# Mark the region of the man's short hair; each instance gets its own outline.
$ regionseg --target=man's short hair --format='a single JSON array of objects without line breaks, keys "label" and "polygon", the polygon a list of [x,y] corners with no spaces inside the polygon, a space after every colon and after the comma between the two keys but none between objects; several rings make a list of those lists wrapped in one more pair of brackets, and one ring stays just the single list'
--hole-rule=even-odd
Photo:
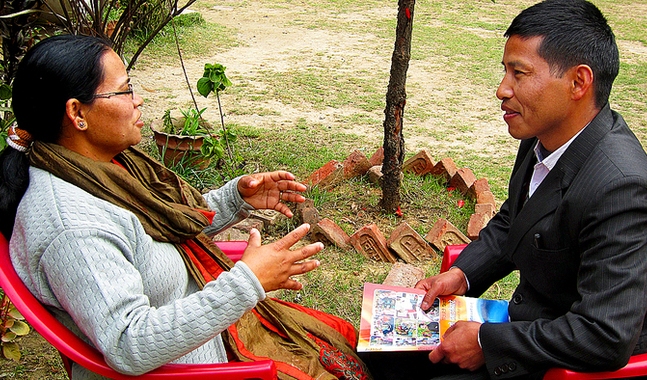
[{"label": "man's short hair", "polygon": [[550,66],[552,75],[561,76],[569,69],[577,65],[586,64],[592,69],[594,78],[594,86],[596,106],[600,109],[607,103],[613,82],[619,72],[619,55],[614,35],[604,16],[596,6],[585,0],[546,0],[524,10],[514,19],[504,35],[505,37],[518,36],[522,38],[544,37],[537,52]]}]

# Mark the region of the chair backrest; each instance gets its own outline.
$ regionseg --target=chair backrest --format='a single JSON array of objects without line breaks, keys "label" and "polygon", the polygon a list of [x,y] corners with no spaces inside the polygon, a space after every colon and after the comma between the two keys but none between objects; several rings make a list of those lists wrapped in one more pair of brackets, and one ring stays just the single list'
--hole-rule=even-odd
[{"label": "chair backrest", "polygon": [[[200,364],[185,365],[181,364],[167,364],[155,370],[140,376],[135,377],[122,374],[115,371],[107,365],[101,353],[78,337],[57,320],[53,316],[31,293],[24,284],[15,271],[10,260],[8,242],[0,233],[0,286],[6,294],[32,327],[37,331],[64,356],[95,373],[114,379],[180,379],[189,378],[199,380],[213,379],[216,375],[219,379],[276,379],[276,368],[274,362],[270,360],[246,363]],[[222,246],[231,253],[243,254],[238,250],[246,248],[247,242],[236,242],[228,247],[225,241]]]}]

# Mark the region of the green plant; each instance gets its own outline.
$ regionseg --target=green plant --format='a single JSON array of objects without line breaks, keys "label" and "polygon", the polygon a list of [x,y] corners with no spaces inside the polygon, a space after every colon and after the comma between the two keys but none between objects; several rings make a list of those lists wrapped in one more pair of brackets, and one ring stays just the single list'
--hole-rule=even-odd
[{"label": "green plant", "polygon": [[225,71],[226,67],[218,63],[211,65],[213,64],[206,63],[204,69],[203,76],[197,81],[197,88],[199,93],[206,98],[211,92],[215,93],[217,98],[222,128],[222,132],[229,156],[233,160],[231,149],[228,137],[229,134],[225,126],[221,103],[219,95],[219,92],[224,90],[232,84],[230,80],[226,76]]},{"label": "green plant", "polygon": [[184,5],[179,6],[178,0],[167,0],[160,2],[148,0],[129,1],[117,0],[94,1],[76,0],[58,0],[44,3],[63,27],[65,31],[71,34],[93,34],[111,40],[113,44],[113,50],[118,54],[123,54],[127,38],[134,32],[143,40],[139,45],[136,51],[130,58],[127,69],[131,69],[142,52],[159,32],[172,20],[193,4],[196,0],[187,0]]},{"label": "green plant", "polygon": [[[141,42],[145,41],[155,30],[158,25],[163,22],[164,18],[172,11],[171,6],[173,5],[166,1],[160,1],[144,0],[133,15],[132,20],[132,27],[129,34],[135,39]],[[119,12],[127,11],[132,1],[128,0],[119,0]]]},{"label": "green plant", "polygon": [[197,88],[199,93],[206,98],[212,92],[217,94],[221,91],[224,90],[232,84],[230,80],[226,76],[225,71],[226,67],[220,64],[207,64],[205,66],[203,76],[197,81]]},{"label": "green plant", "polygon": [[24,321],[23,323],[24,318],[20,312],[14,306],[6,295],[3,295],[0,312],[0,328],[2,351],[5,358],[16,361],[20,360],[21,354],[18,342],[22,336],[27,335],[30,331],[29,327]]},{"label": "green plant", "polygon": [[[12,87],[5,83],[1,83],[0,86],[0,153],[7,147],[6,139],[8,136],[8,129],[15,121],[10,104],[12,96]],[[0,65],[0,70],[4,68]]]},{"label": "green plant", "polygon": [[226,145],[225,141],[231,142],[235,142],[237,138],[236,134],[229,130],[224,130],[219,133],[215,133],[209,125],[203,118],[202,114],[206,111],[206,107],[198,111],[192,108],[185,110],[180,110],[182,116],[181,120],[175,119],[171,116],[171,110],[166,110],[162,118],[163,127],[162,131],[168,134],[174,134],[182,136],[202,136],[201,155],[205,158],[214,158],[221,159],[224,155]]},{"label": "green plant", "polygon": [[18,64],[30,46],[37,41],[38,37],[41,32],[42,27],[36,24],[40,12],[39,8],[41,1],[29,0],[25,1],[0,1],[0,46],[2,46],[2,65],[1,70],[2,78],[2,82],[8,85],[12,83]]},{"label": "green plant", "polygon": [[197,111],[192,108],[186,111],[180,110],[183,116],[184,120],[184,124],[182,128],[178,133],[179,135],[192,136],[207,134],[209,132],[200,125],[204,123],[203,122],[202,115],[206,109],[205,107],[201,110]]},{"label": "green plant", "polygon": [[229,130],[221,132],[217,138],[213,136],[206,136],[203,141],[203,144],[201,148],[201,154],[206,157],[223,158],[226,146],[222,144],[227,144],[224,142],[232,142],[232,143],[236,141],[237,135]]}]

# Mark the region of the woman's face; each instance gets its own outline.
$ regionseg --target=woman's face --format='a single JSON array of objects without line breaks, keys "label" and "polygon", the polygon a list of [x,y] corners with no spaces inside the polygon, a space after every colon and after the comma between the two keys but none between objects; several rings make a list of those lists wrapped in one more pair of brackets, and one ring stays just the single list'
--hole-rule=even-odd
[{"label": "woman's face", "polygon": [[[136,93],[127,93],[95,98],[94,102],[88,105],[84,115],[87,126],[86,132],[88,140],[94,151],[95,159],[104,160],[109,160],[127,148],[140,142],[143,123],[140,119],[141,111],[137,108],[143,103],[143,99]],[[114,51],[108,50],[101,59],[104,77],[102,82],[96,90],[96,94],[104,94],[125,91],[129,90],[129,78],[122,60]]]}]

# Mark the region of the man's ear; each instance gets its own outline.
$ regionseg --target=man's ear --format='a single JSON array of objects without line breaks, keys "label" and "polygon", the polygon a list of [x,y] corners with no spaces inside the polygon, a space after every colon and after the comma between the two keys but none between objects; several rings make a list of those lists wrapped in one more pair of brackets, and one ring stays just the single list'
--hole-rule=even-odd
[{"label": "man's ear", "polygon": [[592,70],[589,65],[581,64],[571,69],[573,70],[572,75],[572,96],[573,100],[579,100],[586,96],[594,96],[593,80],[594,78]]},{"label": "man's ear", "polygon": [[70,98],[66,103],[66,117],[70,122],[74,128],[80,131],[85,131],[87,128],[87,123],[85,119],[85,114],[88,108],[76,98]]}]

